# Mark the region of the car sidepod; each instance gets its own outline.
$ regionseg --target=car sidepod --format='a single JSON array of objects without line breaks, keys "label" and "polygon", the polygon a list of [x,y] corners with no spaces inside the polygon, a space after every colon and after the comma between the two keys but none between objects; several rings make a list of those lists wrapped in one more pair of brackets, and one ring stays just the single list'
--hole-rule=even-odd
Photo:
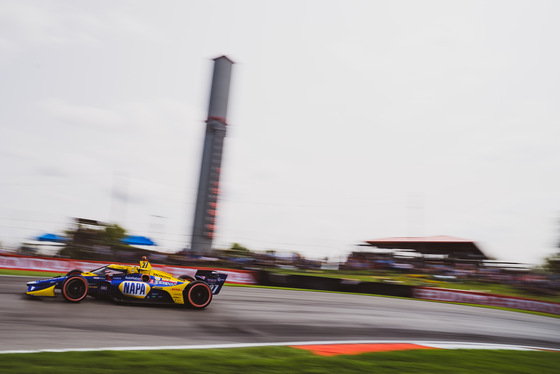
[{"label": "car sidepod", "polygon": [[184,291],[190,282],[179,281],[159,280],[155,280],[150,293],[147,297],[150,301],[155,302],[163,302],[167,301],[176,304],[185,304]]},{"label": "car sidepod", "polygon": [[126,297],[137,299],[144,299],[150,293],[151,289],[151,285],[147,282],[139,280],[125,280],[120,282],[117,287],[121,294]]},{"label": "car sidepod", "polygon": [[160,304],[183,304],[182,292],[187,283],[179,281],[162,280],[156,277],[139,274],[130,274],[120,279],[114,279],[106,286],[101,286],[103,292],[110,296],[110,298],[116,301],[149,303]]}]

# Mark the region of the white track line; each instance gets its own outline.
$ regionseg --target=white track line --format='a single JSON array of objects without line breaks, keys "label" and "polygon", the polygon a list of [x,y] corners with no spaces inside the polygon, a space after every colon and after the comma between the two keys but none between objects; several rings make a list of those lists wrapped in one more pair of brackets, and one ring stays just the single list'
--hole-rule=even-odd
[{"label": "white track line", "polygon": [[543,350],[560,351],[557,349],[542,347],[500,344],[483,343],[461,342],[411,341],[363,340],[347,340],[343,341],[309,341],[265,343],[241,343],[219,344],[195,345],[161,346],[112,347],[94,348],[77,348],[55,349],[21,350],[10,350],[0,351],[0,354],[17,353],[29,353],[52,352],[60,353],[67,352],[84,352],[107,351],[135,351],[158,350],[182,350],[215,349],[240,348],[284,346],[321,345],[350,344],[390,344],[401,343],[414,344],[433,348],[446,349],[475,349],[498,350]]}]

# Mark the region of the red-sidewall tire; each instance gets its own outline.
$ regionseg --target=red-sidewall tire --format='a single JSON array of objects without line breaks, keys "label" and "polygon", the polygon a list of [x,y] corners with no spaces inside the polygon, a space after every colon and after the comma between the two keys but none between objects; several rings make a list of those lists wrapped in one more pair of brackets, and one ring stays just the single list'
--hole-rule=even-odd
[{"label": "red-sidewall tire", "polygon": [[189,284],[185,289],[184,294],[184,298],[185,304],[195,309],[202,309],[208,306],[212,300],[212,292],[209,286],[204,282],[200,281],[196,281]]},{"label": "red-sidewall tire", "polygon": [[64,282],[62,286],[62,294],[66,301],[71,302],[79,302],[87,296],[89,287],[86,279],[79,275],[75,275],[67,278]]},{"label": "red-sidewall tire", "polygon": [[84,272],[83,271],[79,269],[74,269],[70,271],[64,276],[69,277],[75,275],[79,275]]}]

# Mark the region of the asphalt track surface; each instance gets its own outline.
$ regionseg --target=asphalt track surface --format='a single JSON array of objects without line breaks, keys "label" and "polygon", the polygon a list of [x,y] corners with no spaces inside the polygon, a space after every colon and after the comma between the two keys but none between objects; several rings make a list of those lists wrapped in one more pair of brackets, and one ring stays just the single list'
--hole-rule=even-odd
[{"label": "asphalt track surface", "polygon": [[560,319],[523,313],[425,301],[347,294],[251,288],[225,287],[206,310],[191,310],[173,306],[120,305],[91,298],[76,304],[65,302],[60,294],[53,298],[31,299],[24,295],[26,282],[36,278],[0,276],[0,350],[30,350],[74,348],[135,347],[244,343],[275,343],[301,341],[366,340],[408,341],[413,340],[450,341],[524,345],[560,349]]}]

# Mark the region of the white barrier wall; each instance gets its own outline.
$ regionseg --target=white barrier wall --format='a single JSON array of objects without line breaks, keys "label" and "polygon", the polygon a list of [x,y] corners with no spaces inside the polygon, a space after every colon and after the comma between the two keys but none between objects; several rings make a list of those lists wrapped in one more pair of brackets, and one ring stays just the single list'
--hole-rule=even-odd
[{"label": "white barrier wall", "polygon": [[[78,269],[85,271],[93,270],[107,264],[107,262],[87,261],[67,259],[42,258],[1,254],[0,257],[0,268],[18,270],[24,270],[43,271],[57,273],[66,273],[71,270]],[[256,273],[252,271],[225,269],[213,269],[228,275],[226,283],[241,284],[257,284]],[[152,264],[153,268],[159,270],[170,273],[177,276],[184,275],[189,275],[194,276],[198,268]]]},{"label": "white barrier wall", "polygon": [[502,307],[540,312],[554,314],[560,314],[560,304],[551,302],[542,301],[513,297],[490,294],[457,290],[443,289],[420,287],[415,287],[414,292],[414,298],[421,299],[464,303]]}]

